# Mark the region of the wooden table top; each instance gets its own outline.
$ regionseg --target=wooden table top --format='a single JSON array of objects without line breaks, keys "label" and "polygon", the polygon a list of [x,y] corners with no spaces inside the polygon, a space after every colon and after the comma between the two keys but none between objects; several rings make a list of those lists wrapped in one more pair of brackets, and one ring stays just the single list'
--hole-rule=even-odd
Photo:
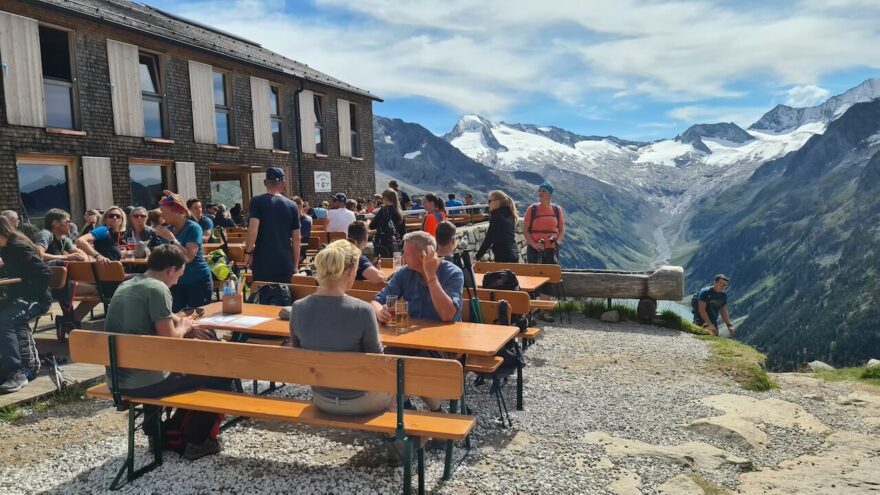
[{"label": "wooden table top", "polygon": [[[411,320],[408,331],[398,335],[396,329],[380,324],[380,339],[384,346],[485,356],[493,356],[511,339],[518,333],[518,328],[510,326],[457,322],[449,323],[419,320]],[[208,323],[203,325],[211,328],[278,337],[289,337],[290,333],[288,321],[277,318],[281,307],[244,303],[242,316],[254,316],[272,319],[248,328],[235,325],[234,321],[227,323]],[[205,306],[205,318],[222,315],[222,303],[217,302]]]},{"label": "wooden table top", "polygon": [[[516,275],[520,285],[520,290],[526,292],[533,292],[550,281],[549,277],[529,276]],[[479,273],[475,273],[475,280],[478,286],[482,287],[484,274]],[[389,278],[394,274],[395,270],[392,268],[386,268],[384,267],[380,270]]]},{"label": "wooden table top", "polygon": [[[204,254],[209,253],[214,250],[222,248],[222,243],[203,243],[202,248]],[[228,246],[233,247],[239,247],[244,249],[245,243],[228,242]]]},{"label": "wooden table top", "polygon": [[145,266],[147,265],[147,258],[125,258],[120,260],[124,265]]},{"label": "wooden table top", "polygon": [[19,278],[0,278],[0,287],[5,286],[15,285],[16,284],[21,283],[22,280]]}]

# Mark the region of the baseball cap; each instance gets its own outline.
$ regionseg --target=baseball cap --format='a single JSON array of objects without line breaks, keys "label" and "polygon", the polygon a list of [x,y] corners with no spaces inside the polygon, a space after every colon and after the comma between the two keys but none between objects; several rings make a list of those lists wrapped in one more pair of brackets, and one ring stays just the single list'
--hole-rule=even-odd
[{"label": "baseball cap", "polygon": [[539,189],[543,189],[551,194],[553,194],[554,190],[553,186],[548,182],[544,182],[539,185]]},{"label": "baseball cap", "polygon": [[275,181],[283,181],[285,177],[285,173],[284,173],[283,169],[276,167],[269,167],[266,172],[266,180]]},{"label": "baseball cap", "polygon": [[343,193],[337,193],[330,198],[335,201],[344,203],[348,200],[347,196]]}]

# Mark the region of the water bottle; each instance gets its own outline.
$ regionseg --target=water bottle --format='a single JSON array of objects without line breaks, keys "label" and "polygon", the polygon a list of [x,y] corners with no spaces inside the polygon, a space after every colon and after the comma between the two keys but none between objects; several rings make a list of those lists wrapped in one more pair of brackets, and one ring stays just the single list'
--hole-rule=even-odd
[{"label": "water bottle", "polygon": [[235,294],[235,288],[231,279],[227,279],[224,283],[223,288],[223,293],[224,297],[230,296],[234,296]]}]

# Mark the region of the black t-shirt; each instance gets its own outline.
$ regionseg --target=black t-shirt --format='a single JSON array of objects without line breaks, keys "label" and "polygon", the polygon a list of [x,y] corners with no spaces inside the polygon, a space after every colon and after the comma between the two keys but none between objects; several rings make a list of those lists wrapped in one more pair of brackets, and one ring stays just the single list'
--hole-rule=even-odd
[{"label": "black t-shirt", "polygon": [[271,282],[288,283],[293,272],[293,265],[291,243],[292,232],[300,229],[300,217],[298,209],[295,203],[282,195],[275,195],[267,193],[251,198],[249,209],[250,218],[257,218],[260,222],[253,257],[253,266],[254,280]]},{"label": "black t-shirt", "polygon": [[360,256],[356,275],[356,280],[367,280],[363,275],[365,270],[374,266],[366,255],[362,255]]},{"label": "black t-shirt", "polygon": [[10,239],[6,246],[0,249],[0,257],[5,262],[0,272],[0,277],[21,278],[21,282],[6,287],[6,293],[9,300],[21,298],[29,302],[38,302],[47,305],[51,300],[48,286],[51,272],[48,266],[44,263],[33,245],[17,239]]}]

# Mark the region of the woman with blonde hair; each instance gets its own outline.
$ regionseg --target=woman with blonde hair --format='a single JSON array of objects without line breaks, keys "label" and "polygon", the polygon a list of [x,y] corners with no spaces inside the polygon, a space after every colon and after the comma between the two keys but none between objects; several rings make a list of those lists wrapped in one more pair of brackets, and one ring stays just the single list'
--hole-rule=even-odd
[{"label": "woman with blonde hair", "polygon": [[122,250],[125,246],[124,236],[126,229],[126,214],[123,209],[117,206],[112,206],[104,212],[100,226],[93,228],[90,232],[80,235],[76,241],[76,245],[99,262],[106,263],[110,261],[118,261],[122,259]]},{"label": "woman with blonde hair", "polygon": [[488,198],[490,217],[488,230],[484,240],[476,255],[477,259],[482,258],[491,249],[495,262],[519,263],[519,257],[515,237],[515,229],[518,215],[514,201],[505,192],[498,190],[490,191]]},{"label": "woman with blonde hair", "polygon": [[[361,251],[347,240],[337,240],[322,250],[315,256],[316,276],[320,285],[315,293],[295,302],[291,308],[290,330],[293,347],[329,352],[356,352],[383,353],[383,348],[379,338],[379,328],[372,306],[368,303],[347,295],[346,291],[353,287]],[[391,395],[382,393],[312,387],[312,402],[319,409],[330,414],[358,416],[387,410],[391,402]]]},{"label": "woman with blonde hair", "polygon": [[177,312],[188,307],[199,307],[210,303],[213,288],[211,272],[202,252],[203,232],[201,227],[189,217],[189,211],[182,197],[165,189],[159,205],[162,215],[167,224],[155,227],[155,235],[166,242],[182,247],[186,261],[184,273],[171,289],[172,299],[172,311]]}]

